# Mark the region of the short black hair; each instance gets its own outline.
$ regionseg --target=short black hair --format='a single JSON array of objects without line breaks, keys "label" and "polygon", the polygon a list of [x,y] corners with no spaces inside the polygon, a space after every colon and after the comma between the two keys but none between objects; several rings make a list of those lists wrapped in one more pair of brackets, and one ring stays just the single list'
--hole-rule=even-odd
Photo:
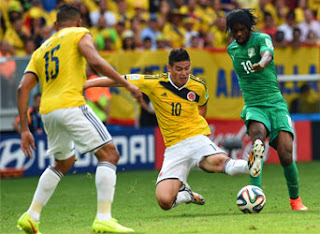
[{"label": "short black hair", "polygon": [[169,65],[172,66],[173,66],[175,62],[188,61],[190,61],[190,57],[188,53],[185,49],[181,48],[176,48],[178,49],[172,49],[169,56]]},{"label": "short black hair", "polygon": [[60,23],[67,21],[74,20],[78,17],[81,17],[81,14],[79,9],[71,5],[65,4],[60,7],[57,12],[57,22]]},{"label": "short black hair", "polygon": [[257,16],[256,18],[253,14],[254,9],[236,9],[229,13],[227,17],[227,30],[230,32],[234,24],[239,23],[245,26],[249,31],[253,31],[253,26],[256,25]]}]

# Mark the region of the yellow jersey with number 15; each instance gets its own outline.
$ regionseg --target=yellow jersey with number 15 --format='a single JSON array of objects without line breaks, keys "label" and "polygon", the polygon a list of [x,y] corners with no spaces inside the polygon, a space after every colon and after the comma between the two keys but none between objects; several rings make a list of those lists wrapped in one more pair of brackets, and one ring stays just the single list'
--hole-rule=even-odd
[{"label": "yellow jersey with number 15", "polygon": [[86,104],[83,94],[83,86],[86,80],[86,75],[85,71],[86,67],[86,61],[83,55],[79,52],[78,45],[79,40],[87,33],[90,33],[86,28],[78,27],[69,27],[60,30],[48,39],[34,52],[28,65],[24,73],[33,73],[37,78],[40,84],[40,88],[42,95],[40,107],[40,113],[45,114],[57,109],[80,106]]}]

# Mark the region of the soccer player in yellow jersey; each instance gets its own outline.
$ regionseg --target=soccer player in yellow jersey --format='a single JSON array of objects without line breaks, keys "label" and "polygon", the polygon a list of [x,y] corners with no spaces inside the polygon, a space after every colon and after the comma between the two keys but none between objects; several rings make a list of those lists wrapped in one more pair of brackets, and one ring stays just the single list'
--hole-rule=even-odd
[{"label": "soccer player in yellow jersey", "polygon": [[51,197],[63,175],[67,173],[74,163],[75,159],[74,145],[80,153],[93,152],[99,161],[96,171],[97,203],[97,214],[92,226],[93,230],[97,232],[131,232],[135,230],[120,225],[111,215],[111,206],[114,194],[116,181],[116,166],[119,159],[119,154],[107,129],[86,103],[83,94],[83,86],[86,80],[86,62],[97,71],[112,78],[123,85],[138,98],[142,97],[140,90],[136,86],[131,84],[124,79],[99,55],[94,46],[91,35],[87,29],[81,27],[80,11],[75,7],[68,5],[63,5],[58,10],[55,25],[57,32],[45,42],[33,54],[24,74],[18,89],[18,107],[21,124],[21,147],[26,156],[32,157],[31,147],[35,150],[34,139],[28,127],[27,115],[28,97],[31,89],[39,82],[41,87],[42,95],[40,110],[48,140],[48,147],[47,154],[55,157],[55,163],[47,168],[41,176],[31,204],[27,212],[22,215],[18,221],[18,227],[28,233],[38,233],[40,216],[43,207]]},{"label": "soccer player in yellow jersey", "polygon": [[[225,173],[232,176],[252,173],[257,165],[254,160],[251,164],[244,160],[235,160],[228,157],[225,152],[216,145],[206,136],[210,134],[209,127],[205,119],[208,97],[207,87],[204,80],[190,74],[191,64],[189,55],[185,49],[173,49],[170,53],[167,67],[169,72],[156,75],[141,75],[137,74],[125,75],[125,77],[129,82],[138,86],[150,99],[154,107],[157,118],[166,146],[163,165],[158,177],[156,185],[156,196],[159,206],[166,211],[182,203],[194,203],[200,205],[204,205],[204,198],[199,194],[192,191],[187,183],[187,178],[191,168],[198,167],[207,172],[212,172]],[[84,88],[99,86],[114,86],[119,85],[114,81],[105,77],[94,79],[86,82]]]}]

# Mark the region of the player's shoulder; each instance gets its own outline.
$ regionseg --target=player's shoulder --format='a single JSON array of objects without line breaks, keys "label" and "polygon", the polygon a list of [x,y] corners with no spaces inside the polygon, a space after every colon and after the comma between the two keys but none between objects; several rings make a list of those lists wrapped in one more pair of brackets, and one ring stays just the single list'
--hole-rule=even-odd
[{"label": "player's shoulder", "polygon": [[227,48],[227,52],[228,52],[232,49],[237,48],[239,46],[236,41],[235,39],[234,41],[230,43],[230,44]]},{"label": "player's shoulder", "polygon": [[252,34],[256,36],[254,37],[257,37],[259,39],[265,39],[266,38],[271,39],[271,36],[268,34],[260,32],[255,32]]},{"label": "player's shoulder", "polygon": [[66,34],[82,33],[89,33],[89,30],[87,28],[83,27],[68,27],[63,29],[62,28],[61,33]]},{"label": "player's shoulder", "polygon": [[192,74],[190,74],[190,80],[194,82],[194,83],[199,85],[202,86],[206,87],[206,81],[203,79]]},{"label": "player's shoulder", "polygon": [[159,73],[161,74],[157,74],[159,80],[164,81],[168,81],[169,79],[169,74],[167,73]]}]

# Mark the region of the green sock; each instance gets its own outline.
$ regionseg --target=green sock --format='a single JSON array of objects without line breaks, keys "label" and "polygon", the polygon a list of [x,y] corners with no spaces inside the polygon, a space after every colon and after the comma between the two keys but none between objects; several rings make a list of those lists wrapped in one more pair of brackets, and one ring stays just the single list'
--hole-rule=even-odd
[{"label": "green sock", "polygon": [[288,192],[289,190],[289,195],[291,199],[295,199],[299,197],[299,183],[298,170],[295,162],[293,160],[293,162],[290,166],[284,167],[283,166],[284,174],[287,182]]},{"label": "green sock", "polygon": [[261,188],[262,171],[263,165],[263,159],[261,162],[261,171],[259,176],[258,177],[254,177],[250,176],[250,184],[253,185],[254,185]]}]

